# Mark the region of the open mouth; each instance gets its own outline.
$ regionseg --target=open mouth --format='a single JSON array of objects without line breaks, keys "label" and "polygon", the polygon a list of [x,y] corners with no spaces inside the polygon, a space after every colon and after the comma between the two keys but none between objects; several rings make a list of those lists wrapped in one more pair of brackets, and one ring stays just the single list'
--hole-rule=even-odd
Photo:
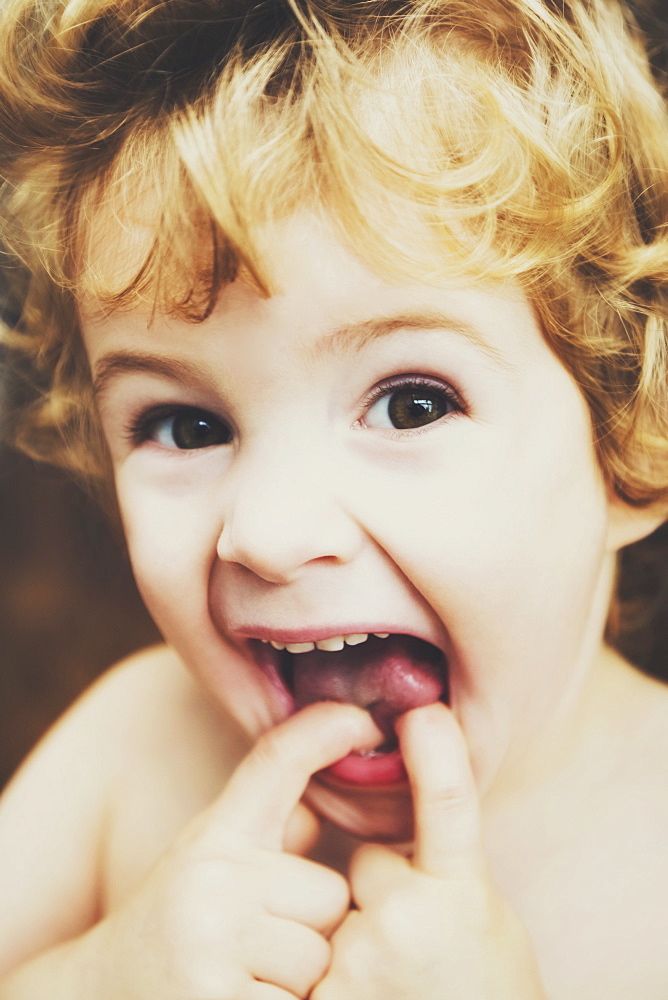
[{"label": "open mouth", "polygon": [[449,698],[448,667],[443,651],[428,642],[408,634],[358,634],[345,636],[341,635],[317,640],[289,643],[252,640],[256,658],[275,683],[283,689],[290,711],[296,711],[312,703],[326,701],[355,704],[367,710],[384,736],[384,741],[371,751],[357,751],[326,769],[325,774],[355,784],[380,784],[393,783],[406,778],[395,732],[395,720],[405,712],[440,700],[447,704]]}]

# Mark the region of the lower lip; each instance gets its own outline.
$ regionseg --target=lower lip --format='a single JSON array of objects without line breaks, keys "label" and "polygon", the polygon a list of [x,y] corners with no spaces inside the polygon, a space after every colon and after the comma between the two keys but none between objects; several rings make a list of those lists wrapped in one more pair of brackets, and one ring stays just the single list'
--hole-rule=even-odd
[{"label": "lower lip", "polygon": [[360,786],[383,785],[402,783],[406,783],[407,777],[400,749],[390,753],[373,756],[364,756],[353,753],[348,755],[320,772],[324,776],[330,776],[350,784]]}]

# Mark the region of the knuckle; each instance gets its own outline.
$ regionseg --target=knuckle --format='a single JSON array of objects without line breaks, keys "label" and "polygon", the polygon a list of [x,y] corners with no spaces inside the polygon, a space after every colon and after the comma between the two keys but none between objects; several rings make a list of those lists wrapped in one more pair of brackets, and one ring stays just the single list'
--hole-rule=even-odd
[{"label": "knuckle", "polygon": [[263,769],[284,769],[290,765],[292,756],[290,744],[278,729],[272,728],[263,734],[256,743],[251,752],[259,766]]},{"label": "knuckle", "polygon": [[429,799],[430,806],[435,810],[442,814],[450,814],[454,812],[459,811],[466,805],[469,799],[469,787],[462,782],[449,782],[441,785],[438,785],[430,790]]}]

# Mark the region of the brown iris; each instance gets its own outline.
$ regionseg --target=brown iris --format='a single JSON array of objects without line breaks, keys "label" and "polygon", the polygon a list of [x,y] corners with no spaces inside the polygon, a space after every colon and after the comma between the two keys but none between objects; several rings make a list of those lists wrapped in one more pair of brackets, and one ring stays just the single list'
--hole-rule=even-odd
[{"label": "brown iris", "polygon": [[174,415],[172,419],[171,434],[175,445],[180,449],[199,449],[227,443],[230,441],[230,432],[226,425],[204,411],[196,410],[184,410]]},{"label": "brown iris", "polygon": [[407,386],[393,391],[388,404],[388,414],[393,426],[398,429],[408,429],[420,427],[434,422],[453,410],[453,405],[445,393],[428,387],[420,386]]}]

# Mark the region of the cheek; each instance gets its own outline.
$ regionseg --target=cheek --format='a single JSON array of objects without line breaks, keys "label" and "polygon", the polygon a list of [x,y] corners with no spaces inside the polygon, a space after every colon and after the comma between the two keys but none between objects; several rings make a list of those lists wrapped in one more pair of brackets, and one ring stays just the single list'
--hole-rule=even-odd
[{"label": "cheek", "polygon": [[211,532],[195,498],[171,498],[156,490],[147,489],[120,475],[117,480],[118,497],[130,556],[139,589],[149,609],[160,624],[167,610],[191,619],[199,617],[201,604],[206,605],[206,584],[211,551]]},{"label": "cheek", "polygon": [[216,556],[217,535],[214,503],[206,495],[175,499],[143,489],[134,488],[119,476],[118,493],[133,568],[142,597],[166,641],[172,646],[218,707],[231,716],[252,740],[284,718],[283,707],[258,669],[231,646],[213,622],[209,607],[209,583]]},{"label": "cheek", "polygon": [[607,521],[606,498],[590,444],[588,417],[579,405],[564,408],[562,422],[518,419],[499,429],[473,426],[454,443],[448,439],[441,451],[434,448],[418,469],[386,468],[357,490],[357,516],[442,620],[461,666],[460,675],[476,688],[535,673],[535,663],[548,658],[552,664],[573,657],[585,631],[603,567]]},{"label": "cheek", "polygon": [[[472,420],[451,425],[392,462],[380,463],[370,470],[358,469],[361,480],[350,492],[349,501],[376,539],[411,572],[420,574],[432,587],[441,579],[447,588],[478,584],[483,591],[497,583],[507,588],[510,579],[520,583],[529,576],[541,582],[551,562],[564,576],[576,571],[577,565],[602,551],[607,523],[607,505],[603,483],[594,457],[588,411],[576,390],[560,370],[550,372],[558,386],[545,394],[550,403],[543,408],[532,394],[502,408],[503,420],[489,424]],[[551,400],[556,393],[560,406]]]}]

